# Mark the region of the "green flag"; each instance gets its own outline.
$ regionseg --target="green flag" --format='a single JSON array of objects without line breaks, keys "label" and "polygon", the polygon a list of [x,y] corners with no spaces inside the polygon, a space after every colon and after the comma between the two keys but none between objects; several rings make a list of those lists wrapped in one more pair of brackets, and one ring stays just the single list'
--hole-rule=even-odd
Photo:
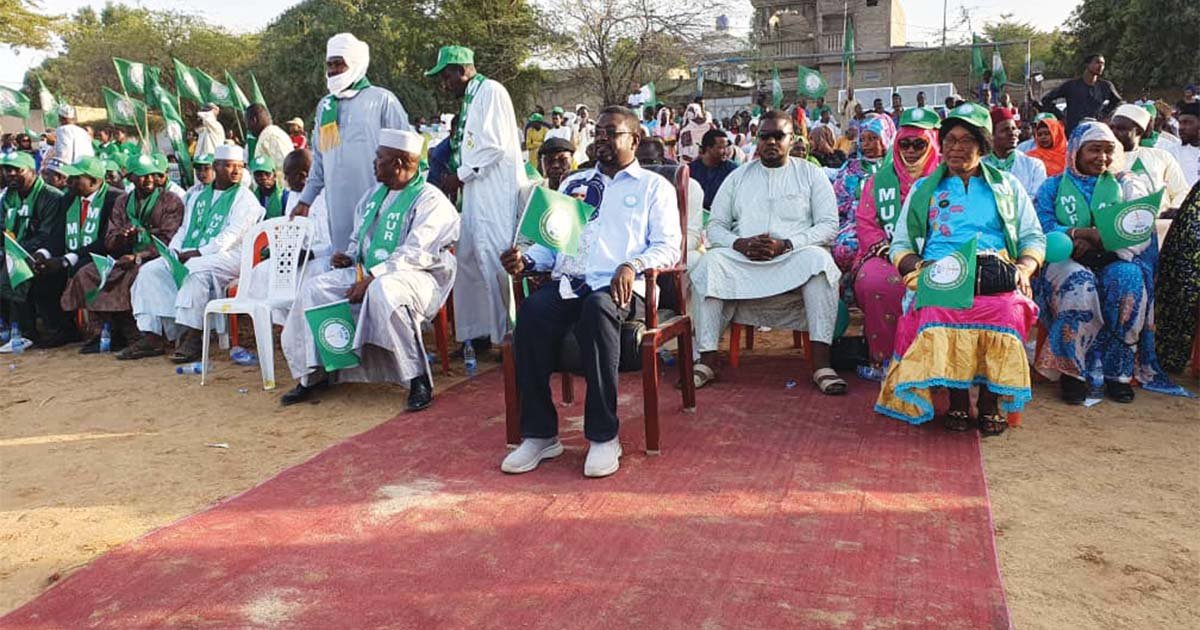
[{"label": "green flag", "polygon": [[918,282],[916,301],[916,308],[930,306],[959,309],[972,307],[975,290],[977,237],[973,237],[957,250],[927,266],[922,270]]},{"label": "green flag", "polygon": [[29,264],[32,259],[28,253],[17,241],[11,232],[4,231],[4,240],[5,260],[10,286],[14,289],[33,277],[33,272]]},{"label": "green flag", "polygon": [[253,72],[250,72],[251,82],[251,102],[263,105],[264,107],[268,107],[255,76]]},{"label": "green flag", "polygon": [[577,254],[581,233],[593,212],[593,207],[576,198],[539,186],[533,189],[523,214],[518,233],[536,243],[569,255]]},{"label": "green flag", "polygon": [[304,314],[317,346],[319,357],[326,371],[332,371],[356,367],[360,364],[359,359],[353,349],[356,328],[349,302],[345,300],[306,309]]},{"label": "green flag", "polygon": [[855,72],[855,36],[853,22],[851,21],[847,23],[844,40],[843,53],[843,61],[847,68],[848,74],[852,78]]},{"label": "green flag", "polygon": [[185,188],[191,186],[193,179],[193,170],[191,158],[188,151],[185,126],[182,117],[175,104],[165,93],[160,103],[160,107],[163,117],[165,130],[177,159],[180,169],[180,177]]},{"label": "green flag", "polygon": [[234,98],[230,89],[224,84],[215,79],[202,70],[193,68],[193,73],[199,82],[206,101],[225,107],[235,108]]},{"label": "green flag", "polygon": [[29,98],[19,91],[2,86],[0,86],[0,115],[7,115],[25,119],[29,118],[30,102]]},{"label": "green flag", "polygon": [[145,79],[145,65],[141,63],[113,57],[112,60],[118,76],[119,81],[125,93],[137,96],[147,95]]},{"label": "green flag", "polygon": [[1003,65],[1000,49],[998,45],[994,45],[994,49],[992,59],[992,84],[994,91],[998,93],[1004,87],[1007,82],[1007,75]]},{"label": "green flag", "polygon": [[145,68],[145,98],[148,108],[162,110],[161,104],[164,100],[170,101],[176,111],[180,111],[180,105],[178,96],[168,91],[161,81],[161,68],[150,66]]},{"label": "green flag", "polygon": [[653,106],[657,104],[656,88],[654,82],[651,82],[640,87],[638,95],[641,99],[641,107]]},{"label": "green flag", "polygon": [[698,66],[696,76],[696,92],[698,96],[703,96],[704,90],[704,71],[703,66]]},{"label": "green flag", "polygon": [[1150,195],[1129,201],[1103,206],[1093,212],[1093,218],[1105,250],[1109,252],[1146,243],[1156,229],[1156,221],[1163,193],[1161,189]]},{"label": "green flag", "polygon": [[174,280],[177,287],[182,287],[183,282],[189,274],[189,270],[168,247],[168,246],[155,236],[151,235],[152,242],[155,248],[158,252],[167,262]]},{"label": "green flag", "polygon": [[106,87],[101,87],[102,93],[104,97],[108,120],[114,124],[135,127],[144,133],[146,129],[146,122],[147,112],[145,103],[137,99],[120,94]]},{"label": "green flag", "polygon": [[971,70],[972,76],[981,76],[986,69],[980,39],[972,32]]},{"label": "green flag", "polygon": [[57,101],[50,91],[46,88],[40,76],[38,79],[39,93],[38,91],[39,106],[42,111],[43,122],[44,128],[49,129],[57,128],[60,123],[57,111]]},{"label": "green flag", "polygon": [[797,73],[797,92],[799,96],[812,99],[824,97],[828,91],[828,87],[827,83],[819,71],[803,66],[799,66]]},{"label": "green flag", "polygon": [[225,72],[226,82],[232,93],[232,98],[234,102],[234,107],[244,112],[244,111],[251,103],[232,75],[226,70]]},{"label": "green flag", "polygon": [[771,77],[771,85],[772,103],[773,109],[778,110],[782,108],[783,93],[781,80],[777,66],[773,65]]},{"label": "green flag", "polygon": [[194,69],[181,62],[177,59],[173,59],[177,90],[181,99],[185,99],[201,105],[205,103],[204,94]]},{"label": "green flag", "polygon": [[99,275],[99,280],[96,287],[85,292],[85,302],[90,305],[100,294],[107,282],[108,277],[115,265],[115,260],[110,256],[101,256],[92,252],[90,255]]}]

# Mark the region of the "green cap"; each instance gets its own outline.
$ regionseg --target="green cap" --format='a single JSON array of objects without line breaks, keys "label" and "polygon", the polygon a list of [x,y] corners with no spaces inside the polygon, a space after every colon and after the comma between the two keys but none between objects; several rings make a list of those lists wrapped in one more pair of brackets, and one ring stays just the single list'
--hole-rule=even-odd
[{"label": "green cap", "polygon": [[902,111],[899,121],[899,126],[903,126],[914,127],[924,129],[937,129],[940,125],[940,118],[936,112],[928,108],[917,107]]},{"label": "green cap", "polygon": [[277,169],[276,164],[272,157],[265,154],[257,156],[252,160],[250,169],[252,173],[257,172],[275,172]]},{"label": "green cap", "polygon": [[564,114],[564,110],[561,106],[556,106],[552,108],[551,113],[554,114]]},{"label": "green cap", "polygon": [[130,155],[127,165],[127,171],[136,176],[142,176],[159,173],[165,173],[165,169],[160,167],[157,161],[153,156],[145,154],[138,154],[136,155]]},{"label": "green cap", "polygon": [[952,109],[947,113],[946,120],[955,119],[961,120],[972,126],[983,129],[991,133],[993,128],[989,110],[978,103],[968,102]]},{"label": "green cap", "polygon": [[529,116],[528,121],[531,122],[544,122],[544,117],[538,113],[534,113]]},{"label": "green cap", "polygon": [[205,153],[207,154],[200,155],[193,158],[192,162],[193,166],[206,165],[212,165],[214,160],[214,156],[210,153]]},{"label": "green cap", "polygon": [[106,172],[121,172],[123,169],[121,165],[115,160],[110,157],[104,161],[105,167]]},{"label": "green cap", "polygon": [[1047,112],[1043,112],[1036,115],[1034,119],[1035,123],[1040,121],[1052,119],[1057,119],[1052,113]]},{"label": "green cap", "polygon": [[36,163],[32,155],[23,151],[17,151],[9,154],[0,155],[0,166],[6,166],[24,170],[36,170]]},{"label": "green cap", "polygon": [[437,75],[448,65],[474,65],[474,54],[471,49],[461,46],[452,45],[440,47],[436,65],[430,70],[425,72],[425,76],[430,77]]},{"label": "green cap", "polygon": [[161,153],[156,153],[152,154],[156,169],[160,169],[157,172],[165,174],[169,169],[169,161],[166,155]]},{"label": "green cap", "polygon": [[93,156],[85,156],[80,158],[72,164],[63,166],[60,170],[61,173],[68,176],[75,176],[86,175],[95,179],[104,179],[105,171],[104,159]]}]

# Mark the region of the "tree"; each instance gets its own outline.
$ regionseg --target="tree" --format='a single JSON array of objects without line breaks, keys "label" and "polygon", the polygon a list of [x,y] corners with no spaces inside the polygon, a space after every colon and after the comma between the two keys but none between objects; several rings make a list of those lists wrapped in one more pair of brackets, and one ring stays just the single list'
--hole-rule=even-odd
[{"label": "tree", "polygon": [[560,56],[572,65],[566,70],[574,79],[595,84],[604,104],[624,104],[628,94],[636,92],[640,85],[665,78],[667,71],[681,66],[688,67],[698,57],[702,36],[709,31],[716,4],[702,0],[686,3],[676,3],[663,0],[581,0],[562,10],[548,15],[548,23],[555,35],[553,42]]},{"label": "tree", "polygon": [[52,44],[51,38],[54,33],[58,18],[39,14],[40,3],[35,0],[5,0],[4,10],[0,12],[0,43],[15,48],[48,49]]}]

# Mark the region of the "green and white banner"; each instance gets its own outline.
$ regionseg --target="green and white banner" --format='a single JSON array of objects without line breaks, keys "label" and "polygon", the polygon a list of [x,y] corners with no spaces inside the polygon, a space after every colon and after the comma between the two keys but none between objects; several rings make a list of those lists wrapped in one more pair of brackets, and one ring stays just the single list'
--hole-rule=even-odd
[{"label": "green and white banner", "polygon": [[803,66],[799,66],[797,76],[797,91],[798,95],[806,98],[814,99],[824,97],[828,90],[828,85],[819,71]]},{"label": "green and white banner", "polygon": [[99,280],[96,287],[85,292],[85,301],[89,305],[99,296],[106,284],[109,276],[115,265],[115,260],[110,256],[101,256],[94,253],[90,254],[99,275]]},{"label": "green and white banner", "polygon": [[357,367],[360,363],[358,356],[353,352],[353,343],[356,329],[350,305],[346,299],[324,305],[305,309],[305,317],[313,335],[322,364],[327,371],[332,371]]},{"label": "green and white banner", "polygon": [[28,253],[17,241],[11,232],[4,231],[4,239],[5,261],[10,287],[14,289],[32,278],[34,274],[29,264],[32,259]]},{"label": "green and white banner", "polygon": [[146,104],[139,100],[116,92],[106,87],[102,87],[102,92],[105,102],[108,120],[114,124],[119,125],[135,127],[142,133],[146,131],[147,111]]},{"label": "green and white banner", "polygon": [[26,119],[29,117],[30,107],[30,99],[21,92],[6,87],[0,86],[0,115],[14,116],[19,118]]},{"label": "green and white banner", "polygon": [[140,96],[146,94],[145,67],[142,63],[130,61],[113,56],[112,60],[117,72],[119,81],[125,93]]},{"label": "green and white banner", "polygon": [[189,272],[185,264],[179,261],[178,257],[170,250],[168,246],[155,236],[151,236],[152,241],[156,250],[167,262],[177,287],[181,287]]},{"label": "green and white banner", "polygon": [[925,267],[919,276],[916,300],[916,308],[929,306],[958,309],[969,308],[973,305],[975,290],[977,237],[973,237],[957,250]]},{"label": "green and white banner", "polygon": [[57,112],[57,100],[46,87],[40,77],[38,77],[39,92],[38,93],[39,105],[42,110],[43,124],[45,129],[53,129],[59,127],[60,121]]},{"label": "green and white banner", "polygon": [[1156,221],[1163,193],[1162,189],[1148,196],[1124,202],[1104,206],[1094,211],[1093,219],[1100,235],[1102,243],[1106,251],[1114,251],[1143,244],[1149,241],[1156,228]]},{"label": "green and white banner", "polygon": [[568,255],[577,255],[582,231],[594,209],[583,201],[541,186],[534,188],[526,205],[517,234],[527,238],[534,242]]}]

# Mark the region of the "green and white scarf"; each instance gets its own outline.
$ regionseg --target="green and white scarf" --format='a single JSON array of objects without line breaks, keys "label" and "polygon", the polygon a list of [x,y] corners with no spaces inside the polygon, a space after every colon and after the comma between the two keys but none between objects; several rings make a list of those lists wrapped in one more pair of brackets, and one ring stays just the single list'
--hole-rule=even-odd
[{"label": "green and white scarf", "polygon": [[[192,209],[188,233],[185,237],[182,246],[183,251],[196,249],[209,243],[225,226],[226,222],[239,188],[236,184],[223,191],[215,191],[211,183],[198,194]],[[219,198],[214,201],[213,196],[219,194]]]},{"label": "green and white scarf", "polygon": [[[318,148],[323,152],[330,150],[341,144],[338,122],[339,103],[342,99],[331,94],[323,98],[319,106],[318,131]],[[371,86],[367,78],[363,77],[350,86],[346,91],[352,91],[355,96],[360,91]]]},{"label": "green and white scarf", "polygon": [[[282,186],[277,183],[274,187],[272,191],[266,199],[264,220],[283,216]],[[258,186],[254,186],[254,191],[261,204],[261,190]]]},{"label": "green and white scarf", "polygon": [[4,230],[13,234],[19,242],[23,239],[28,228],[32,214],[32,209],[45,186],[44,182],[41,177],[35,177],[34,182],[28,195],[22,200],[17,191],[11,188],[6,189],[0,209],[3,209]]},{"label": "green and white scarf", "polygon": [[993,153],[988,155],[983,158],[984,163],[994,167],[999,170],[1011,173],[1015,163],[1016,151],[1014,150],[1009,153],[1008,157],[1002,159],[998,157]]},{"label": "green and white scarf", "polygon": [[99,235],[100,219],[106,194],[108,189],[107,183],[102,183],[92,197],[94,201],[89,204],[86,218],[81,216],[83,198],[76,196],[67,212],[66,221],[66,239],[67,251],[74,251],[87,246],[96,241]]},{"label": "green and white scarf", "polygon": [[880,226],[890,238],[894,234],[895,224],[897,223],[902,205],[900,184],[892,161],[895,156],[890,156],[874,176],[874,199],[878,221]]},{"label": "green and white scarf", "polygon": [[1060,182],[1055,207],[1055,218],[1062,225],[1069,227],[1094,227],[1094,212],[1108,205],[1120,202],[1122,198],[1122,191],[1115,177],[1110,172],[1104,172],[1099,176],[1094,188],[1090,203],[1071,178],[1065,175]]},{"label": "green and white scarf", "polygon": [[[1012,260],[1017,261],[1019,236],[1017,224],[1016,207],[1017,197],[1015,189],[1006,182],[1002,173],[996,168],[981,162],[980,167],[983,177],[993,194],[998,212],[1004,228],[1006,250]],[[909,247],[914,252],[922,251],[917,242],[925,240],[928,231],[929,209],[931,201],[938,185],[948,174],[948,168],[944,163],[910,193],[909,208],[905,218],[908,229]]]},{"label": "green and white scarf", "polygon": [[149,229],[146,227],[161,194],[161,189],[156,187],[144,200],[140,201],[136,190],[126,199],[126,213],[132,225],[138,229],[136,244],[133,251],[141,251],[151,244]]},{"label": "green and white scarf", "polygon": [[474,99],[482,85],[487,80],[483,74],[476,74],[469,82],[460,107],[459,115],[456,121],[456,127],[451,139],[451,155],[449,167],[452,172],[457,170],[462,163],[461,155],[462,143],[465,131],[468,108]]},{"label": "green and white scarf", "polygon": [[[404,224],[408,214],[417,197],[423,189],[425,179],[423,175],[415,175],[390,205],[385,209],[380,208],[391,190],[381,184],[373,194],[365,209],[362,223],[357,236],[358,246],[358,261],[369,269],[388,259],[394,251],[402,236]],[[365,251],[367,233],[374,223],[374,229],[371,234],[370,251]]]}]

